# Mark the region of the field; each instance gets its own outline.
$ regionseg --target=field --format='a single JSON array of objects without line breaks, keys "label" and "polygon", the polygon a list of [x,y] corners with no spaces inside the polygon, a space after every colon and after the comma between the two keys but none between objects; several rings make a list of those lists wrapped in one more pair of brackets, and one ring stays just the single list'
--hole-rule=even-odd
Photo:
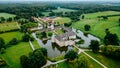
[{"label": "field", "polygon": [[58,7],[55,11],[54,9],[53,12],[64,12],[62,13],[66,12],[77,11],[75,10],[63,8]]},{"label": "field", "polygon": [[23,34],[17,31],[15,32],[11,32],[0,34],[0,38],[1,36],[5,41],[5,43],[8,43],[11,39],[16,38],[19,40],[21,40],[21,39],[23,35]]},{"label": "field", "polygon": [[59,22],[59,24],[62,24],[71,22],[71,19],[66,17],[60,17],[59,19],[55,20],[55,22]]},{"label": "field", "polygon": [[44,16],[49,16],[49,13],[51,12],[42,12],[42,14],[46,15]]},{"label": "field", "polygon": [[31,52],[32,52],[32,48],[31,50],[29,43],[26,43],[22,42],[17,45],[15,45],[6,49],[6,52],[4,54],[0,54],[1,57],[9,64],[10,68],[21,68],[20,65],[20,56],[23,55],[28,55],[30,51]]},{"label": "field", "polygon": [[[79,56],[85,55],[88,60],[89,67],[92,68],[102,68],[100,65],[87,56],[84,54],[82,52]],[[58,64],[58,68],[74,68],[75,63],[74,65],[74,63],[63,62]]]},{"label": "field", "polygon": [[0,31],[7,31],[15,29],[18,29],[17,23],[15,22],[8,22],[6,23],[1,23],[0,26]]},{"label": "field", "polygon": [[102,54],[98,53],[96,54],[92,52],[88,51],[87,52],[87,53],[102,63],[109,68],[120,68],[120,61],[114,60],[105,56]]},{"label": "field", "polygon": [[85,18],[96,18],[98,16],[109,15],[113,15],[120,14],[120,12],[112,11],[106,11],[104,12],[100,12],[87,14],[83,14],[85,15]]},{"label": "field", "polygon": [[[89,16],[87,16],[84,18],[86,19],[79,21],[77,22],[72,25],[72,27],[76,28],[77,29],[81,29],[79,30],[86,31],[84,29],[84,25],[89,24],[91,26],[91,30],[89,32],[94,35],[102,39],[104,38],[105,34],[105,29],[108,28],[109,28],[110,32],[112,33],[116,33],[118,36],[120,40],[120,29],[119,31],[120,27],[117,25],[119,24],[118,20],[120,17],[120,16],[110,17],[108,17],[108,20],[100,20],[100,22],[97,18],[93,18],[96,17],[95,14],[98,15],[100,15],[99,13],[97,14],[98,13],[93,13],[91,14],[85,14]],[[103,12],[103,14],[101,11],[101,15],[104,14],[108,12]],[[113,13],[111,14],[114,14],[119,13],[117,12]],[[85,18],[87,17],[87,18],[90,17],[88,18],[92,17],[90,18],[92,19],[87,19]],[[111,11],[107,11],[109,12],[108,13],[113,12]],[[91,15],[93,14],[93,16]]]},{"label": "field", "polygon": [[15,15],[6,13],[0,13],[0,17],[8,18],[11,17],[15,17]]}]

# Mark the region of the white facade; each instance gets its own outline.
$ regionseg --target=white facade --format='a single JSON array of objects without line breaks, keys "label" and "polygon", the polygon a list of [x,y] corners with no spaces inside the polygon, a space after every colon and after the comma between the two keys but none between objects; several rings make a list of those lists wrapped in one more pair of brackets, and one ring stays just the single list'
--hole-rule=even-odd
[{"label": "white facade", "polygon": [[43,25],[39,23],[38,25],[38,29],[43,29]]},{"label": "white facade", "polygon": [[[52,42],[56,43],[61,47],[70,45],[70,46],[75,44],[75,42],[76,41],[72,40],[60,41],[58,40],[54,37],[52,37]],[[76,35],[72,35],[74,36],[70,36],[69,39],[76,39]]]}]

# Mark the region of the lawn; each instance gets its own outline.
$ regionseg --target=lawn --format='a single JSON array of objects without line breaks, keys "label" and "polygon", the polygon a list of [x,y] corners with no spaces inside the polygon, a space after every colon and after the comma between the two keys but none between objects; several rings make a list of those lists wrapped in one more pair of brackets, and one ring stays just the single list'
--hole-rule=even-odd
[{"label": "lawn", "polygon": [[[100,21],[96,18],[94,18],[92,18],[92,14],[93,14],[94,17],[95,17],[95,14],[96,14],[96,16],[100,14],[98,12],[98,14],[95,13],[94,15],[94,13],[89,14],[88,16],[89,18],[90,16],[89,15],[91,15],[91,18],[91,19],[86,19],[86,18],[83,20],[79,21],[75,23],[73,23],[72,27],[74,27],[74,28],[82,30],[84,32],[85,31],[84,28],[85,25],[88,24],[91,26],[91,30],[88,32],[102,39],[104,38],[105,34],[105,29],[108,28],[109,28],[110,32],[112,33],[116,33],[120,40],[120,29],[119,31],[120,27],[118,26],[119,22],[118,24],[118,18],[119,20],[120,16],[110,17],[108,17],[108,20],[100,20]],[[112,12],[114,12],[114,11],[108,11],[108,14],[111,12],[111,14],[113,14]],[[116,12],[114,14],[116,14],[120,12]],[[103,15],[106,13],[107,15],[107,13],[106,11]]]},{"label": "lawn", "polygon": [[51,12],[42,12],[42,14],[46,15],[44,16],[49,16],[49,13]]},{"label": "lawn", "polygon": [[11,17],[15,17],[17,15],[5,13],[0,13],[0,17],[8,18]]},{"label": "lawn", "polygon": [[0,31],[7,31],[15,29],[18,29],[17,23],[15,22],[9,22],[5,23],[0,23]]},{"label": "lawn", "polygon": [[112,58],[109,58],[100,53],[95,54],[95,53],[88,51],[85,52],[87,53],[96,59],[100,62],[102,63],[109,68],[120,68],[120,61],[111,59]]},{"label": "lawn", "polygon": [[[88,60],[89,68],[102,68],[100,65],[90,58],[83,53],[81,53],[78,57],[82,56],[80,55],[85,55]],[[66,62],[62,62],[58,64],[58,68],[75,68],[74,65],[76,64],[72,63]]]},{"label": "lawn", "polygon": [[14,32],[11,32],[0,34],[0,38],[1,36],[5,41],[5,43],[8,43],[11,39],[16,38],[19,40],[21,40],[23,35],[23,34],[18,31]]},{"label": "lawn", "polygon": [[53,12],[64,12],[62,13],[66,12],[70,12],[77,11],[72,9],[62,8],[58,7],[55,11],[54,9]]},{"label": "lawn", "polygon": [[41,48],[37,41],[35,40],[31,43],[33,44],[35,49]]},{"label": "lawn", "polygon": [[55,22],[59,22],[59,24],[62,24],[71,22],[71,19],[67,17],[60,17],[59,19],[55,20]]},{"label": "lawn", "polygon": [[32,50],[29,44],[29,43],[22,42],[17,45],[15,45],[6,49],[6,52],[4,54],[0,54],[0,55],[7,63],[10,67],[11,68],[21,68],[20,65],[20,56],[23,55],[28,55],[30,51],[31,53],[32,51]]},{"label": "lawn", "polygon": [[114,11],[107,11],[103,12],[99,12],[93,13],[85,14],[85,18],[95,18],[99,16],[109,15],[113,15],[120,14],[120,12]]}]

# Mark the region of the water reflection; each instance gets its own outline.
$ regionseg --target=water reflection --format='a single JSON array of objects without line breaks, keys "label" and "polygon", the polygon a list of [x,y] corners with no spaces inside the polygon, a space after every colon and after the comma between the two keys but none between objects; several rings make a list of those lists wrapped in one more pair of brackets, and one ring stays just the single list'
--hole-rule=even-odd
[{"label": "water reflection", "polygon": [[[73,49],[73,47],[69,46],[68,47],[60,47],[56,43],[52,43],[52,41],[51,40],[47,40],[47,42],[45,40],[44,43],[43,42],[42,40],[39,39],[39,44],[44,48],[46,48],[48,52],[48,57],[53,58],[61,55],[65,55],[66,52],[68,52],[69,50]],[[46,42],[46,43],[45,42]],[[45,43],[45,44],[44,44]]]}]

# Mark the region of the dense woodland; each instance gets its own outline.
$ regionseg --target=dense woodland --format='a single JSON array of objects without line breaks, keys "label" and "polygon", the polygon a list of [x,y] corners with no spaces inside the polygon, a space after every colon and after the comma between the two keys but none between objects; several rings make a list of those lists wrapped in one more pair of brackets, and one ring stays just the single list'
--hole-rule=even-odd
[{"label": "dense woodland", "polygon": [[[62,16],[69,17],[74,20],[80,20],[78,19],[77,18],[77,17],[84,13],[92,13],[102,11],[110,11],[108,10],[115,11],[120,11],[120,6],[108,5],[100,4],[92,3],[94,4],[89,3],[91,4],[87,3],[88,4],[80,2],[78,3],[54,3],[50,2],[49,4],[47,3],[43,3],[45,5],[41,5],[42,3],[38,3],[22,4],[15,4],[17,3],[11,4],[0,4],[1,8],[0,6],[0,12],[4,12],[18,15],[20,17],[29,19],[31,16],[40,17],[45,15],[41,13],[44,12],[50,12],[49,16]],[[63,15],[63,12],[54,12],[51,10],[57,9],[58,5],[60,7],[71,9],[78,10],[74,12],[65,12]]]}]

